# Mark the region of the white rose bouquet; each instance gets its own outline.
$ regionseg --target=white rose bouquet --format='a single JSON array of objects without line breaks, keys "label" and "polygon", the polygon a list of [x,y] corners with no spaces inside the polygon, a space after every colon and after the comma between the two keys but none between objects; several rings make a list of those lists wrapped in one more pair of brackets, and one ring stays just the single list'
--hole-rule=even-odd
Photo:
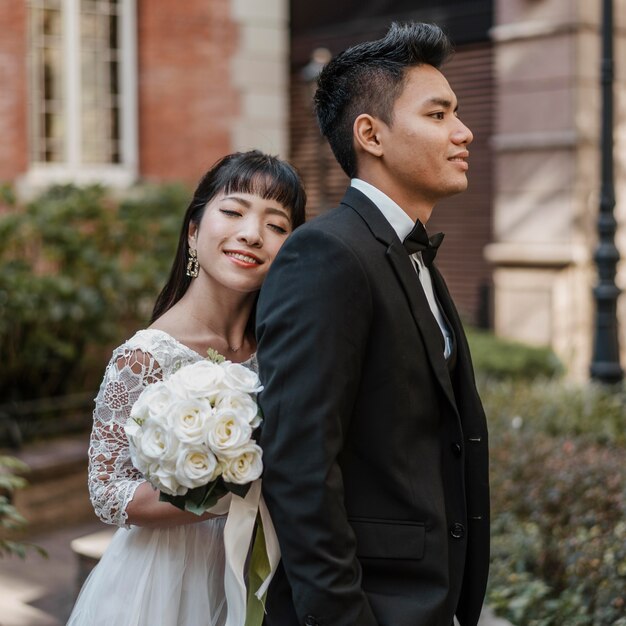
[{"label": "white rose bouquet", "polygon": [[246,495],[251,483],[259,478],[262,472],[262,451],[253,438],[253,430],[262,423],[255,395],[262,390],[257,374],[243,365],[227,361],[216,352],[210,351],[209,358],[180,368],[166,380],[159,381],[146,387],[133,406],[125,430],[128,437],[132,462],[161,494],[159,498],[198,515],[214,506],[219,499],[230,491],[242,497]]}]

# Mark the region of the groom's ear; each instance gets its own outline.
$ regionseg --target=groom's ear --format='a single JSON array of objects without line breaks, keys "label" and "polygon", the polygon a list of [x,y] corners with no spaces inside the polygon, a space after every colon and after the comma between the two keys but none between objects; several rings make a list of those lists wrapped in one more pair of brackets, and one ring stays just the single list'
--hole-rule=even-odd
[{"label": "groom's ear", "polygon": [[383,150],[379,135],[381,122],[379,119],[368,114],[361,114],[355,120],[353,127],[353,133],[355,144],[357,151],[361,150],[376,157],[382,156]]}]

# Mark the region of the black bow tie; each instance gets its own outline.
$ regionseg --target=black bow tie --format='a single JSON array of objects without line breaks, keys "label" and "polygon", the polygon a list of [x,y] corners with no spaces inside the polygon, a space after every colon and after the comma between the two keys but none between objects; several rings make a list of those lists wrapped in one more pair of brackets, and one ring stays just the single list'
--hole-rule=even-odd
[{"label": "black bow tie", "polygon": [[444,238],[444,233],[436,233],[429,238],[424,225],[418,220],[412,230],[403,241],[403,245],[409,254],[413,254],[417,252],[421,252],[423,261],[426,266],[430,266],[435,258],[438,249]]}]

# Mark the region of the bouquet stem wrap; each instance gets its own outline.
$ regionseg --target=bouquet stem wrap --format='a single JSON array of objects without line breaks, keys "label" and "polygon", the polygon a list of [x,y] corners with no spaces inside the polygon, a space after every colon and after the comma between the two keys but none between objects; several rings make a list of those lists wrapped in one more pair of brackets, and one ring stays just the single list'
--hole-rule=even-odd
[{"label": "bouquet stem wrap", "polygon": [[[228,515],[224,530],[225,558],[226,562],[224,578],[225,593],[227,602],[227,615],[226,626],[260,626],[263,618],[264,597],[280,560],[280,550],[274,527],[268,510],[261,493],[261,478],[252,482],[245,498],[231,493]],[[257,517],[260,521],[250,560],[250,570],[249,581],[254,598],[250,597],[251,602],[247,601],[248,592],[244,576],[246,561],[255,532]],[[223,502],[219,503],[209,511],[223,513]],[[261,580],[258,590],[252,589],[255,580]]]}]

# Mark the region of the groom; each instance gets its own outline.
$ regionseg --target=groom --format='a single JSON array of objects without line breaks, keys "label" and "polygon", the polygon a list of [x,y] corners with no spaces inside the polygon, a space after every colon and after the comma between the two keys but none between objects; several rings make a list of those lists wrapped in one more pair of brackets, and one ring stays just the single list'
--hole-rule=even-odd
[{"label": "groom", "polygon": [[263,286],[257,309],[258,361],[265,389],[259,397],[265,420],[261,443],[264,450],[264,493],[279,539],[283,560],[267,596],[266,626],[451,626],[455,614],[462,626],[476,626],[484,596],[489,560],[489,514],[486,419],[475,386],[469,350],[459,317],[442,277],[432,261],[442,236],[428,237],[423,228],[438,200],[465,190],[471,132],[458,118],[456,97],[439,68],[451,51],[446,35],[435,25],[415,23],[403,26],[393,25],[383,39],[354,46],[337,56],[322,70],[315,99],[319,125],[351,183],[339,206],[295,231],[280,251]]}]

